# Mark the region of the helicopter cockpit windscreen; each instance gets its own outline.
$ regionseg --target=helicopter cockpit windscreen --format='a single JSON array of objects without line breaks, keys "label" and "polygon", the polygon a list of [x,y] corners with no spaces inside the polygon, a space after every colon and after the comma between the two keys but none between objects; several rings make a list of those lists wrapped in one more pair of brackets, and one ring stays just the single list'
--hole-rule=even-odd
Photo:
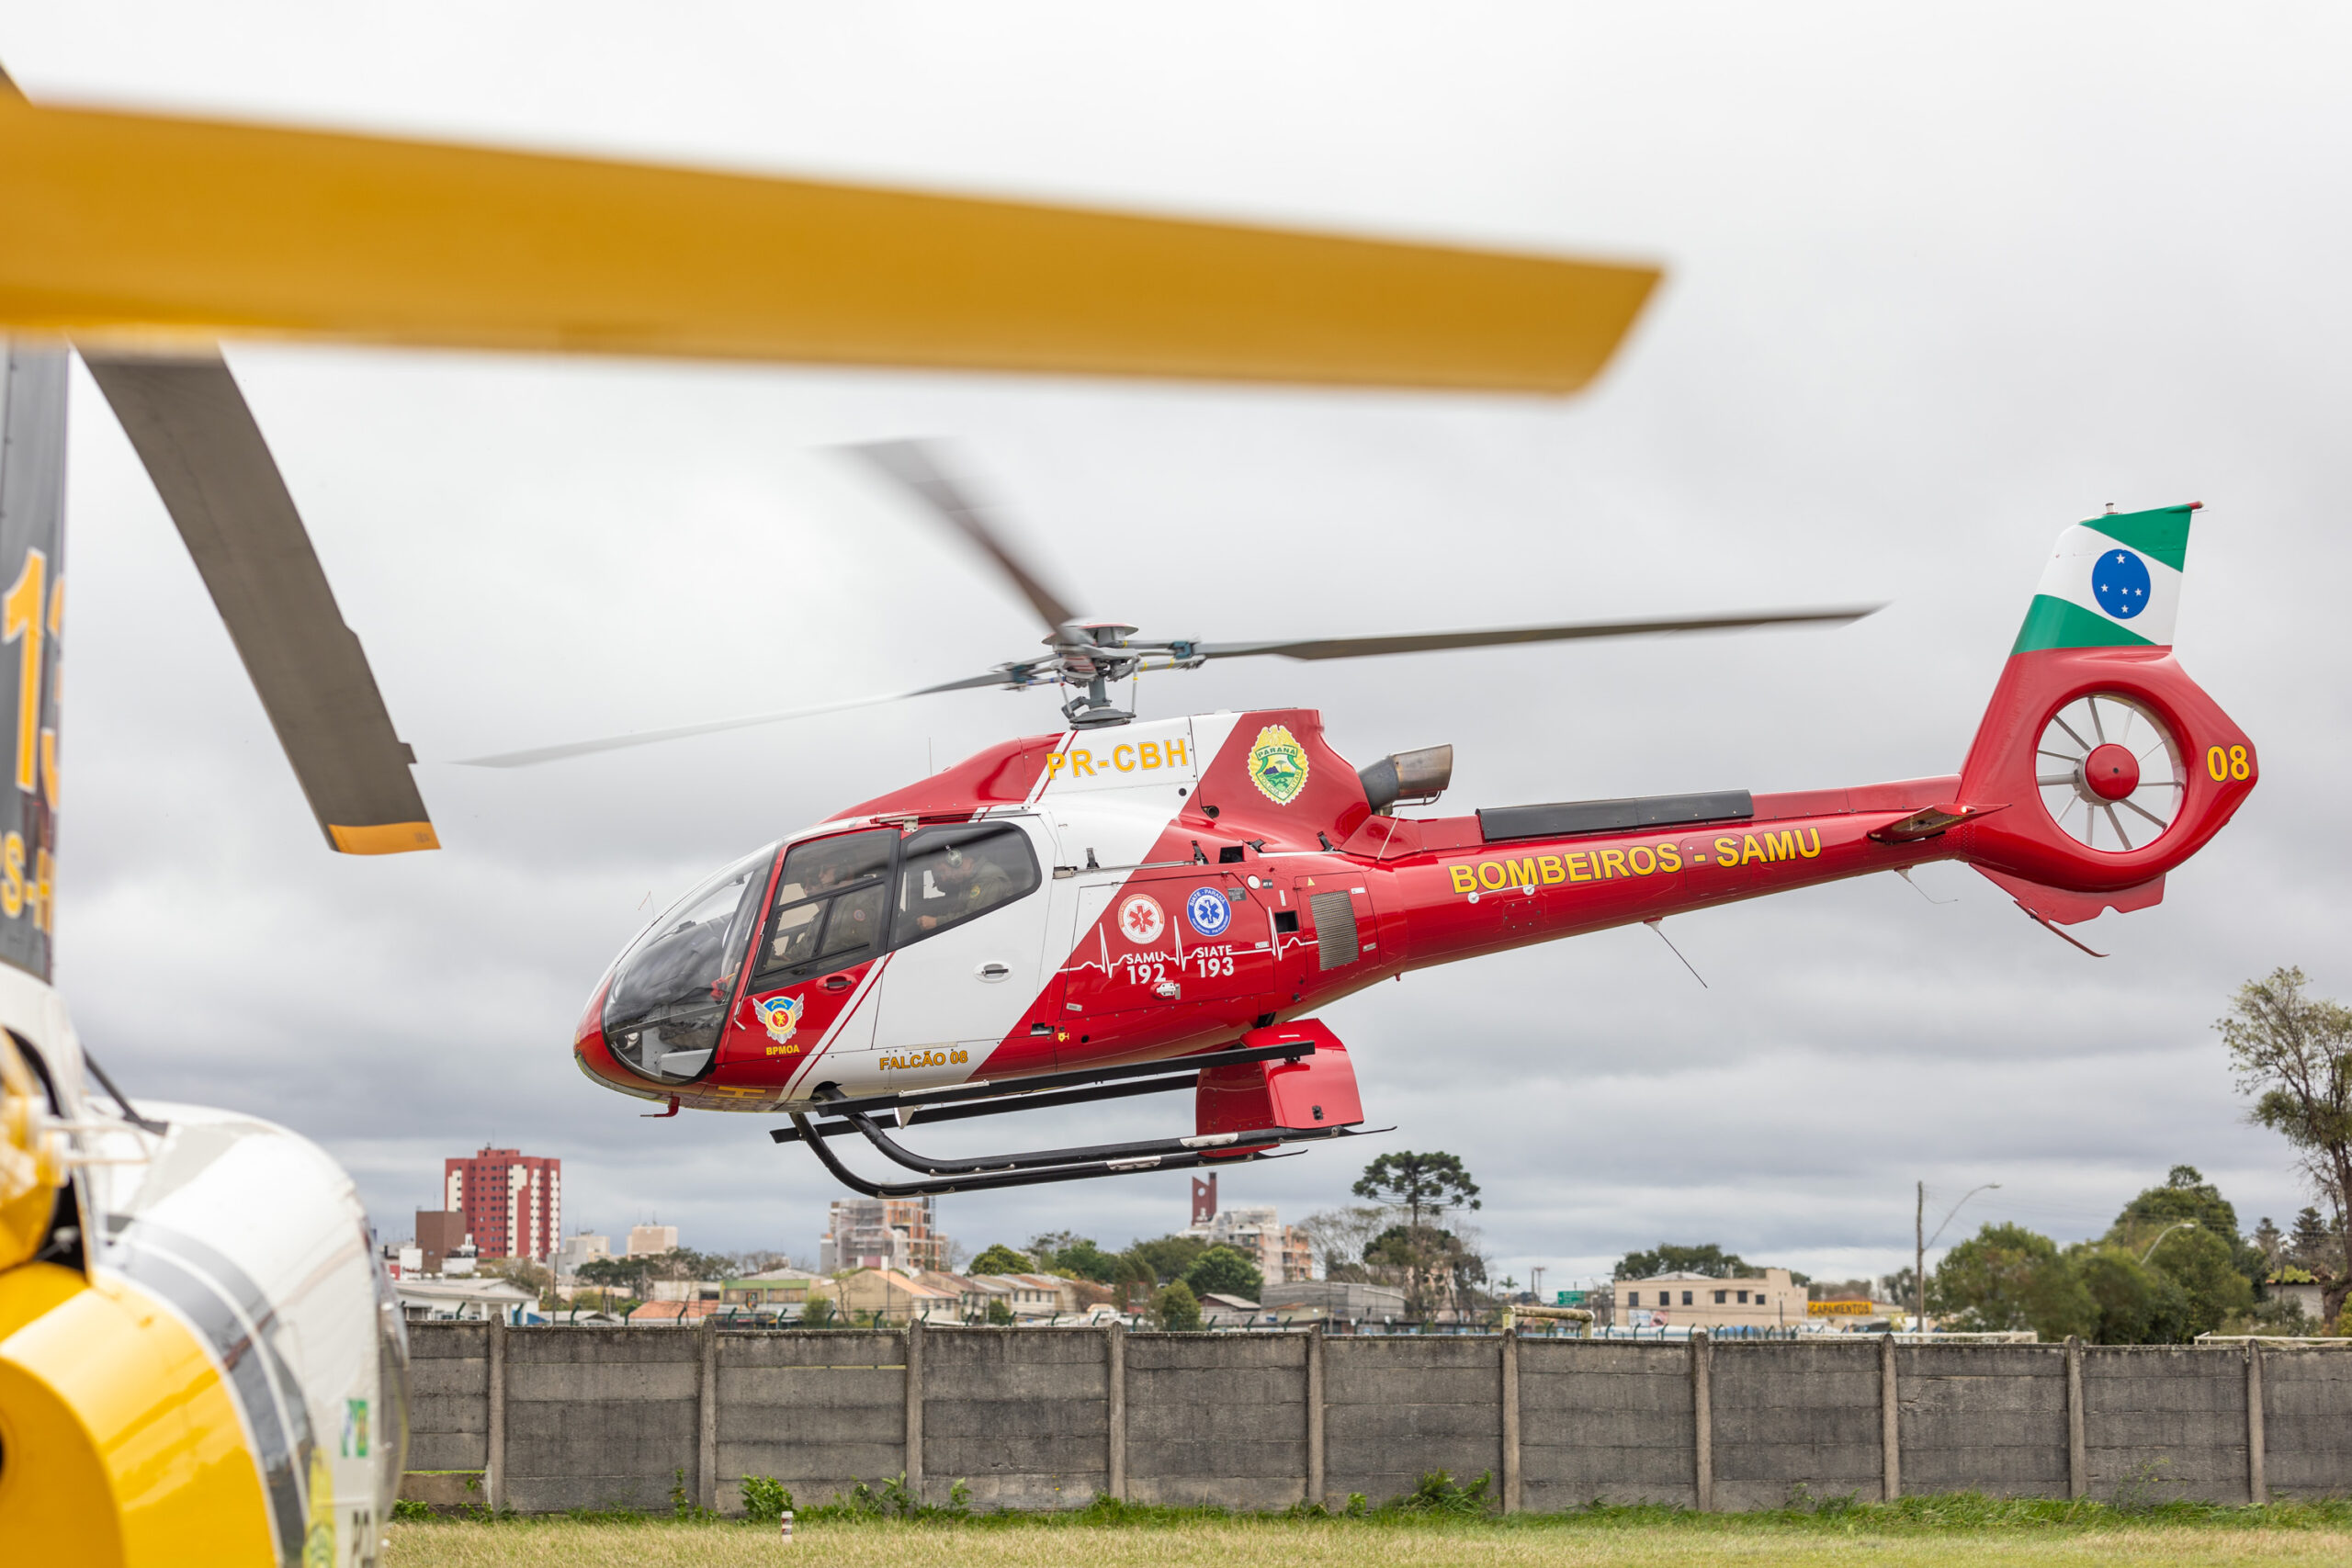
[{"label": "helicopter cockpit windscreen", "polygon": [[724,1022],[724,1012],[741,963],[775,853],[773,844],[719,871],[684,897],[645,932],[617,964],[604,1010],[604,1029],[611,1050],[632,1068],[661,1081],[690,1079],[709,1064]]}]

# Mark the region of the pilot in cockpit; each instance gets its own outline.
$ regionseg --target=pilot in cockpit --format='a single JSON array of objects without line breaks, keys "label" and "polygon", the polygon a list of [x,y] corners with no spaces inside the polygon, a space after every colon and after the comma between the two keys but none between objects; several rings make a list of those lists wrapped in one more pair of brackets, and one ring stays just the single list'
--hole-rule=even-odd
[{"label": "pilot in cockpit", "polygon": [[925,888],[925,897],[942,896],[947,901],[939,908],[918,915],[917,927],[926,931],[992,907],[1012,896],[1017,887],[1013,877],[991,856],[985,853],[985,842],[970,851],[950,845],[936,866],[934,888]]}]

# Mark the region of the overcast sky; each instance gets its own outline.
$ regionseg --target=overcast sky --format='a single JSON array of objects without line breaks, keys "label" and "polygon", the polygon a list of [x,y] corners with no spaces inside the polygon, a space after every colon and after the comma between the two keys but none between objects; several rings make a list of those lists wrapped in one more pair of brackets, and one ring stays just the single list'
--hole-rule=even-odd
[{"label": "overcast sky", "polygon": [[[1304,666],[1253,661],[1154,682],[1144,712],[1307,704],[1351,758],[1450,740],[1458,766],[1447,808],[1687,789],[1829,785],[1955,770],[2056,531],[2095,512],[2201,500],[2177,636],[2182,660],[2262,746],[2265,783],[2154,909],[2077,929],[2104,962],[2050,937],[1972,871],[1939,865],[1677,919],[1668,927],[1708,988],[1641,928],[1412,976],[1331,1008],[1384,1136],[1228,1175],[1226,1201],[1331,1207],[1377,1149],[1456,1150],[1486,1189],[1480,1224],[1503,1271],[1566,1285],[1639,1245],[1706,1241],[1822,1275],[1885,1271],[1909,1259],[1915,1179],[1946,1198],[1998,1180],[1963,1213],[2081,1238],[2181,1160],[2217,1179],[2247,1225],[2305,1202],[2278,1141],[2245,1124],[2211,1023],[2242,979],[2290,962],[2346,996],[2344,637],[2352,100],[2341,89],[2352,20],[2325,6],[1072,6],[44,5],[4,3],[0,59],[32,95],[1656,260],[1670,274],[1609,375],[1576,401],[1456,399],[232,347],[231,354],[403,735],[429,760],[889,690],[963,674],[1035,647],[1019,602],[818,448],[847,440],[944,434],[1088,607],[1167,635],[1259,637],[1886,598],[1893,607],[1852,629]],[[198,578],[121,433],[77,372],[70,487],[72,583],[60,976],[88,1044],[128,1087],[254,1109],[318,1139],[351,1168],[388,1236],[437,1196],[441,1158],[492,1142],[564,1159],[569,1224],[611,1232],[658,1216],[695,1247],[814,1251],[831,1183],[752,1116],[653,1121],[571,1067],[568,1032],[600,969],[651,912],[719,862],[1008,735],[1054,727],[1046,694],[967,694],[514,773],[421,767],[443,852],[365,860],[327,853]],[[943,1201],[944,1228],[972,1246],[1066,1227],[1114,1245],[1185,1223],[1182,1175]],[[1173,1100],[1029,1128],[1023,1142],[1190,1131]]]}]

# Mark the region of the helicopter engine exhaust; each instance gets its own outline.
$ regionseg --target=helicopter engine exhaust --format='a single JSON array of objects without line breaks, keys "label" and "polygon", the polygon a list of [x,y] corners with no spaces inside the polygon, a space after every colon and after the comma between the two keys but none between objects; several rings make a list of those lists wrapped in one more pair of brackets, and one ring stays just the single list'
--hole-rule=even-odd
[{"label": "helicopter engine exhaust", "polygon": [[1453,748],[1449,744],[1385,756],[1358,772],[1372,810],[1385,814],[1399,804],[1420,805],[1435,801],[1450,784],[1453,756]]}]

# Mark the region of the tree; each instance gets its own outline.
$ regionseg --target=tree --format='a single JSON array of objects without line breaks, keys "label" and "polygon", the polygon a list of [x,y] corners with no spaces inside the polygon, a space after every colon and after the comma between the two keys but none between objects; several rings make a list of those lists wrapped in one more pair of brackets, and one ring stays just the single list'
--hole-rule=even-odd
[{"label": "tree", "polygon": [[1024,1273],[1034,1271],[1035,1265],[1030,1258],[1001,1243],[991,1245],[972,1260],[968,1272],[981,1275]]},{"label": "tree", "polygon": [[1002,1326],[1014,1325],[1016,1319],[1008,1303],[1001,1297],[991,1296],[987,1304],[983,1320],[989,1325]]},{"label": "tree", "polygon": [[2276,1273],[2285,1259],[2285,1236],[2267,1215],[2262,1217],[2251,1239],[2264,1256],[2266,1279]]},{"label": "tree", "polygon": [[831,1327],[836,1313],[835,1303],[829,1296],[813,1293],[806,1302],[799,1321],[801,1327],[815,1329]]},{"label": "tree", "polygon": [[2303,994],[2307,977],[2298,968],[2281,968],[2241,987],[2229,1014],[2216,1022],[2231,1055],[2238,1091],[2254,1099],[2249,1119],[2282,1135],[2298,1153],[2302,1169],[2333,1218],[2336,1242],[2325,1258],[2301,1263],[2322,1282],[2325,1318],[2335,1320],[2352,1287],[2352,1240],[2345,1222],[2352,1199],[2352,1009]]},{"label": "tree", "polygon": [[1159,1328],[1170,1331],[1192,1331],[1201,1328],[1203,1320],[1198,1300],[1183,1280],[1178,1280],[1162,1288],[1152,1299],[1151,1315]]},{"label": "tree", "polygon": [[2239,1249],[2233,1242],[2201,1228],[2185,1229],[2165,1236],[2150,1256],[2150,1267],[2177,1283],[2187,1300],[2187,1321],[2182,1339],[2192,1339],[2199,1334],[2219,1331],[2250,1313],[2254,1303],[2253,1283],[2239,1269]]},{"label": "tree", "polygon": [[1183,1281],[1196,1297],[1216,1293],[1236,1296],[1255,1303],[1263,1290],[1263,1275],[1258,1265],[1248,1256],[1231,1247],[1215,1246],[1204,1252],[1186,1273]]},{"label": "tree", "polygon": [[1153,1279],[1161,1283],[1180,1280],[1211,1244],[1199,1237],[1170,1235],[1152,1240],[1138,1240],[1130,1245],[1125,1255],[1148,1269]]},{"label": "tree", "polygon": [[[2233,1258],[2233,1267],[2252,1283],[2267,1272],[2261,1247],[2241,1240],[2234,1208],[2192,1165],[2172,1166],[2165,1185],[2145,1190],[2123,1207],[2108,1238],[2143,1250],[2170,1225],[2184,1220],[2194,1222],[2199,1230],[2223,1238]],[[2175,1243],[2167,1240],[2163,1246],[2168,1250]]]},{"label": "tree", "polygon": [[1114,1256],[1118,1275],[1110,1282],[1114,1288],[1118,1306],[1122,1312],[1144,1312],[1148,1310],[1150,1298],[1159,1282],[1157,1275],[1148,1264],[1130,1252]]},{"label": "tree", "polygon": [[2286,1246],[2287,1260],[2308,1272],[2324,1268],[2336,1252],[2339,1245],[2337,1235],[2325,1223],[2315,1207],[2305,1206],[2298,1214]]},{"label": "tree", "polygon": [[2031,1328],[2049,1340],[2094,1330],[2098,1312],[2090,1293],[2050,1239],[2013,1224],[1985,1224],[1977,1235],[1951,1248],[1935,1272],[1930,1286],[1930,1305],[1936,1311],[1956,1314],[1965,1331],[1998,1331]]},{"label": "tree", "polygon": [[1417,1232],[1422,1227],[1424,1214],[1440,1214],[1456,1208],[1478,1209],[1480,1190],[1457,1156],[1441,1152],[1426,1153],[1400,1152],[1382,1155],[1372,1161],[1351,1189],[1354,1195],[1406,1211],[1409,1226]]},{"label": "tree", "polygon": [[2177,1343],[2189,1337],[2190,1306],[2188,1294],[2170,1274],[2141,1264],[2136,1254],[2124,1247],[2109,1244],[2080,1244],[2067,1253],[2067,1260],[2094,1304],[2095,1322],[2088,1337],[2104,1345]]},{"label": "tree", "polygon": [[1067,1232],[1036,1238],[1032,1242],[1032,1255],[1042,1269],[1065,1277],[1090,1280],[1102,1284],[1115,1283],[1119,1277],[1119,1261],[1114,1255],[1102,1251],[1091,1238],[1073,1237]]},{"label": "tree", "polygon": [[1363,1266],[1366,1248],[1389,1224],[1389,1212],[1376,1205],[1359,1205],[1311,1213],[1299,1226],[1306,1235],[1325,1279],[1363,1281],[1368,1278]]},{"label": "tree", "polygon": [[1385,1263],[1404,1270],[1408,1315],[1426,1316],[1434,1305],[1433,1289],[1442,1285],[1452,1294],[1456,1273],[1449,1265],[1454,1251],[1449,1238],[1434,1233],[1430,1220],[1456,1209],[1478,1209],[1480,1190],[1457,1156],[1442,1152],[1416,1153],[1408,1151],[1382,1155],[1372,1161],[1351,1189],[1353,1194],[1406,1213],[1403,1238],[1379,1237],[1364,1253],[1366,1264]]},{"label": "tree", "polygon": [[1911,1303],[1917,1301],[1917,1279],[1912,1266],[1906,1265],[1891,1274],[1881,1278],[1878,1282],[1880,1290],[1885,1293],[1883,1299],[1896,1303]]},{"label": "tree", "polygon": [[1615,1277],[1621,1280],[1647,1278],[1668,1272],[1690,1272],[1715,1278],[1739,1278],[1755,1272],[1738,1255],[1726,1253],[1719,1245],[1680,1246],[1661,1243],[1654,1251],[1630,1251],[1617,1267]]}]

